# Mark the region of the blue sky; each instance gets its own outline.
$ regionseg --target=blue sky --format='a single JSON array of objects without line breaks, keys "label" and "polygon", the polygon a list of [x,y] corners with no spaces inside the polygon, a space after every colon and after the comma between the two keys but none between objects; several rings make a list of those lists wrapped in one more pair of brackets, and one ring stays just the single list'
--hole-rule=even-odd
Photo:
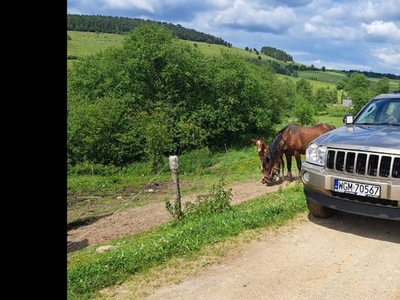
[{"label": "blue sky", "polygon": [[67,14],[98,15],[148,19],[176,24],[221,38],[236,47],[243,48],[248,47],[260,50],[264,46],[274,47],[283,50],[292,56],[294,61],[320,68],[324,66],[329,69],[370,71],[400,75],[400,0],[314,0],[158,0],[67,0]]}]

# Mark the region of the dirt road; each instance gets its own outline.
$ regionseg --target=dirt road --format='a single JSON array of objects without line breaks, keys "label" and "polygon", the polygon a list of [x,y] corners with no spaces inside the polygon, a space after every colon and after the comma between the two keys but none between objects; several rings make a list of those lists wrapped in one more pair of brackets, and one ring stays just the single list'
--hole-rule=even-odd
[{"label": "dirt road", "polygon": [[211,299],[215,300],[280,299],[294,300],[298,299],[315,300],[400,300],[400,222],[380,220],[343,214],[339,214],[333,218],[321,221],[305,214],[299,220],[280,229],[278,233],[266,231],[261,239],[246,245],[240,255],[226,260],[222,263],[205,269],[199,277],[186,279],[178,285],[163,287],[153,291],[146,299],[151,300],[182,300]]}]

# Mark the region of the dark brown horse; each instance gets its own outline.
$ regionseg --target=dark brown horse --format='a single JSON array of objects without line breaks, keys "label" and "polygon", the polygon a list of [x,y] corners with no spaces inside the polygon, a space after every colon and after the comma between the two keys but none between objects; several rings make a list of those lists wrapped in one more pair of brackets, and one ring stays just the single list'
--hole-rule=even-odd
[{"label": "dark brown horse", "polygon": [[293,177],[291,171],[292,156],[295,157],[298,170],[299,173],[301,169],[301,154],[305,154],[306,147],[315,138],[331,130],[335,129],[335,127],[326,123],[319,123],[309,127],[305,127],[295,124],[290,124],[281,129],[275,136],[269,146],[267,153],[262,162],[263,172],[263,178],[262,182],[267,184],[271,182],[274,176],[273,169],[276,162],[282,159],[283,155],[286,155],[287,165],[287,175],[289,180],[292,181]]},{"label": "dark brown horse", "polygon": [[[252,141],[256,146],[260,162],[261,173],[263,174],[263,162],[264,158],[266,155],[269,148],[269,145],[265,143],[265,137],[260,137],[262,138],[255,138],[251,139]],[[273,168],[272,169],[272,177],[277,176],[283,181],[284,171],[284,162],[282,158],[279,160],[277,160]]]}]

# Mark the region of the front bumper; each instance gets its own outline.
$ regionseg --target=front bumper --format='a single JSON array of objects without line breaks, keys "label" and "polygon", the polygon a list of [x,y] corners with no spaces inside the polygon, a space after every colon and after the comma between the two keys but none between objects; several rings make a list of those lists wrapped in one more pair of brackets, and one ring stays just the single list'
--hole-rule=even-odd
[{"label": "front bumper", "polygon": [[355,214],[378,218],[400,221],[400,208],[396,207],[378,205],[355,201],[342,198],[319,193],[315,191],[309,190],[306,188],[304,188],[304,193],[307,199],[311,201],[315,202],[325,207],[328,207],[333,209],[350,213]]},{"label": "front bumper", "polygon": [[[372,178],[361,177],[357,178],[353,176],[352,177],[344,176],[344,174],[336,174],[330,171],[326,171],[323,167],[317,166],[305,162],[302,164],[301,177],[306,198],[323,206],[337,210],[355,214],[385,219],[396,220],[400,221],[400,180],[384,181],[377,181]],[[381,187],[381,199],[361,197],[355,197],[352,195],[334,192],[334,178],[351,181],[357,181],[368,184],[379,184]]]}]

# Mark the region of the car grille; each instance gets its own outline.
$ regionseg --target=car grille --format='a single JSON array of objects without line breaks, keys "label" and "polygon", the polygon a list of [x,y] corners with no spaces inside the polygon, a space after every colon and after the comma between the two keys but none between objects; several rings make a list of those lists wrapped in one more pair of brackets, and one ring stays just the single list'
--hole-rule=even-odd
[{"label": "car grille", "polygon": [[328,150],[326,167],[337,172],[342,172],[378,178],[378,177],[385,178],[400,178],[400,156],[354,151],[332,150]]}]

